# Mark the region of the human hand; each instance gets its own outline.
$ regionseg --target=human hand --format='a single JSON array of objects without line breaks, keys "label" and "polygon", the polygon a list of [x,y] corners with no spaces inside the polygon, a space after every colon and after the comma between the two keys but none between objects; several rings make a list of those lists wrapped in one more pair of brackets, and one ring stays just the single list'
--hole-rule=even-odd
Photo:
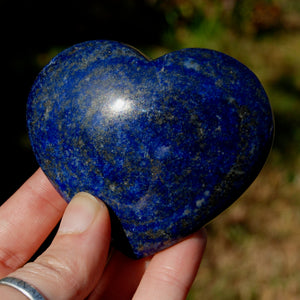
[{"label": "human hand", "polygon": [[[156,299],[185,299],[197,273],[206,244],[206,238],[205,231],[201,230],[177,244],[150,257],[138,260],[133,260],[125,256],[117,250],[113,250],[108,260],[108,256],[110,245],[110,220],[108,211],[103,202],[86,193],[80,193],[76,195],[68,206],[55,190],[40,168],[17,192],[0,207],[0,278],[7,276],[18,278],[26,282],[35,288],[47,299],[133,299],[137,300]],[[49,248],[33,262],[27,263],[61,218],[62,220],[57,234]],[[0,284],[0,298],[19,300],[29,299],[14,288]]]}]

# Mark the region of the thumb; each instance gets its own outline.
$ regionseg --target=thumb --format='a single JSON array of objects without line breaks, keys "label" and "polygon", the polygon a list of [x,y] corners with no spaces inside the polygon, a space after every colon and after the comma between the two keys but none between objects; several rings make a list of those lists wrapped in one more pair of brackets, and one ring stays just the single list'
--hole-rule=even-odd
[{"label": "thumb", "polygon": [[[12,273],[8,276],[23,280],[34,287],[47,299],[85,299],[95,287],[100,278],[106,263],[110,242],[110,221],[108,211],[104,203],[95,198],[91,195],[86,193],[79,193],[72,199],[65,212],[57,234],[49,248],[39,257],[33,262],[28,264]],[[11,299],[23,299],[18,291],[6,286],[0,286],[0,296],[7,292],[13,295]]]}]

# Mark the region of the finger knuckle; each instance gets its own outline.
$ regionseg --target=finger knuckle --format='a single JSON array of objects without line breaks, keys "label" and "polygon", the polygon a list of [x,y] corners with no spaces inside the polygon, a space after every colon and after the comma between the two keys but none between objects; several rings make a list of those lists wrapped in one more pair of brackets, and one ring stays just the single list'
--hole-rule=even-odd
[{"label": "finger knuckle", "polygon": [[8,273],[15,270],[16,269],[24,264],[26,260],[26,258],[6,248],[0,248],[0,274],[3,275],[7,275],[3,273]]}]

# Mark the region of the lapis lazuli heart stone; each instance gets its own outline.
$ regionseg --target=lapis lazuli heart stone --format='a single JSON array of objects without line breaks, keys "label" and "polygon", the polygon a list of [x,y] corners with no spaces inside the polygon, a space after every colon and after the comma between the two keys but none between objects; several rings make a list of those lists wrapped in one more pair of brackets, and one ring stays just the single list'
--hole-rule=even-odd
[{"label": "lapis lazuli heart stone", "polygon": [[173,244],[202,227],[225,209],[237,199],[256,177],[263,165],[270,150],[273,137],[273,117],[267,96],[260,82],[250,70],[233,58],[216,51],[204,49],[185,49],[171,53],[151,61],[131,46],[112,41],[90,41],[73,46],[58,55],[42,70],[35,82],[29,96],[27,115],[29,134],[34,152],[39,164],[61,195],[68,201],[79,191],[86,191],[102,199],[110,209],[112,220],[112,235],[114,245],[128,255],[138,258],[152,254]]}]

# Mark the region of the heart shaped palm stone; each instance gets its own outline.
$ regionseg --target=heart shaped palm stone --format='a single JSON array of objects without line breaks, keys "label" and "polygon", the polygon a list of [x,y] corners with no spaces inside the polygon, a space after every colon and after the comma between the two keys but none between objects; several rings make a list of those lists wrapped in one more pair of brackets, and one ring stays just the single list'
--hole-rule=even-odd
[{"label": "heart shaped palm stone", "polygon": [[203,226],[224,210],[238,198],[258,175],[270,150],[273,137],[273,117],[267,96],[262,86],[254,74],[240,62],[220,52],[204,49],[185,49],[173,52],[151,61],[131,46],[112,41],[88,41],[74,46],[60,53],[41,71],[30,92],[27,110],[29,136],[38,162],[57,190],[68,202],[78,191],[86,191],[102,199],[110,209],[112,221],[112,243],[127,255],[137,258],[150,255],[175,243]]}]

